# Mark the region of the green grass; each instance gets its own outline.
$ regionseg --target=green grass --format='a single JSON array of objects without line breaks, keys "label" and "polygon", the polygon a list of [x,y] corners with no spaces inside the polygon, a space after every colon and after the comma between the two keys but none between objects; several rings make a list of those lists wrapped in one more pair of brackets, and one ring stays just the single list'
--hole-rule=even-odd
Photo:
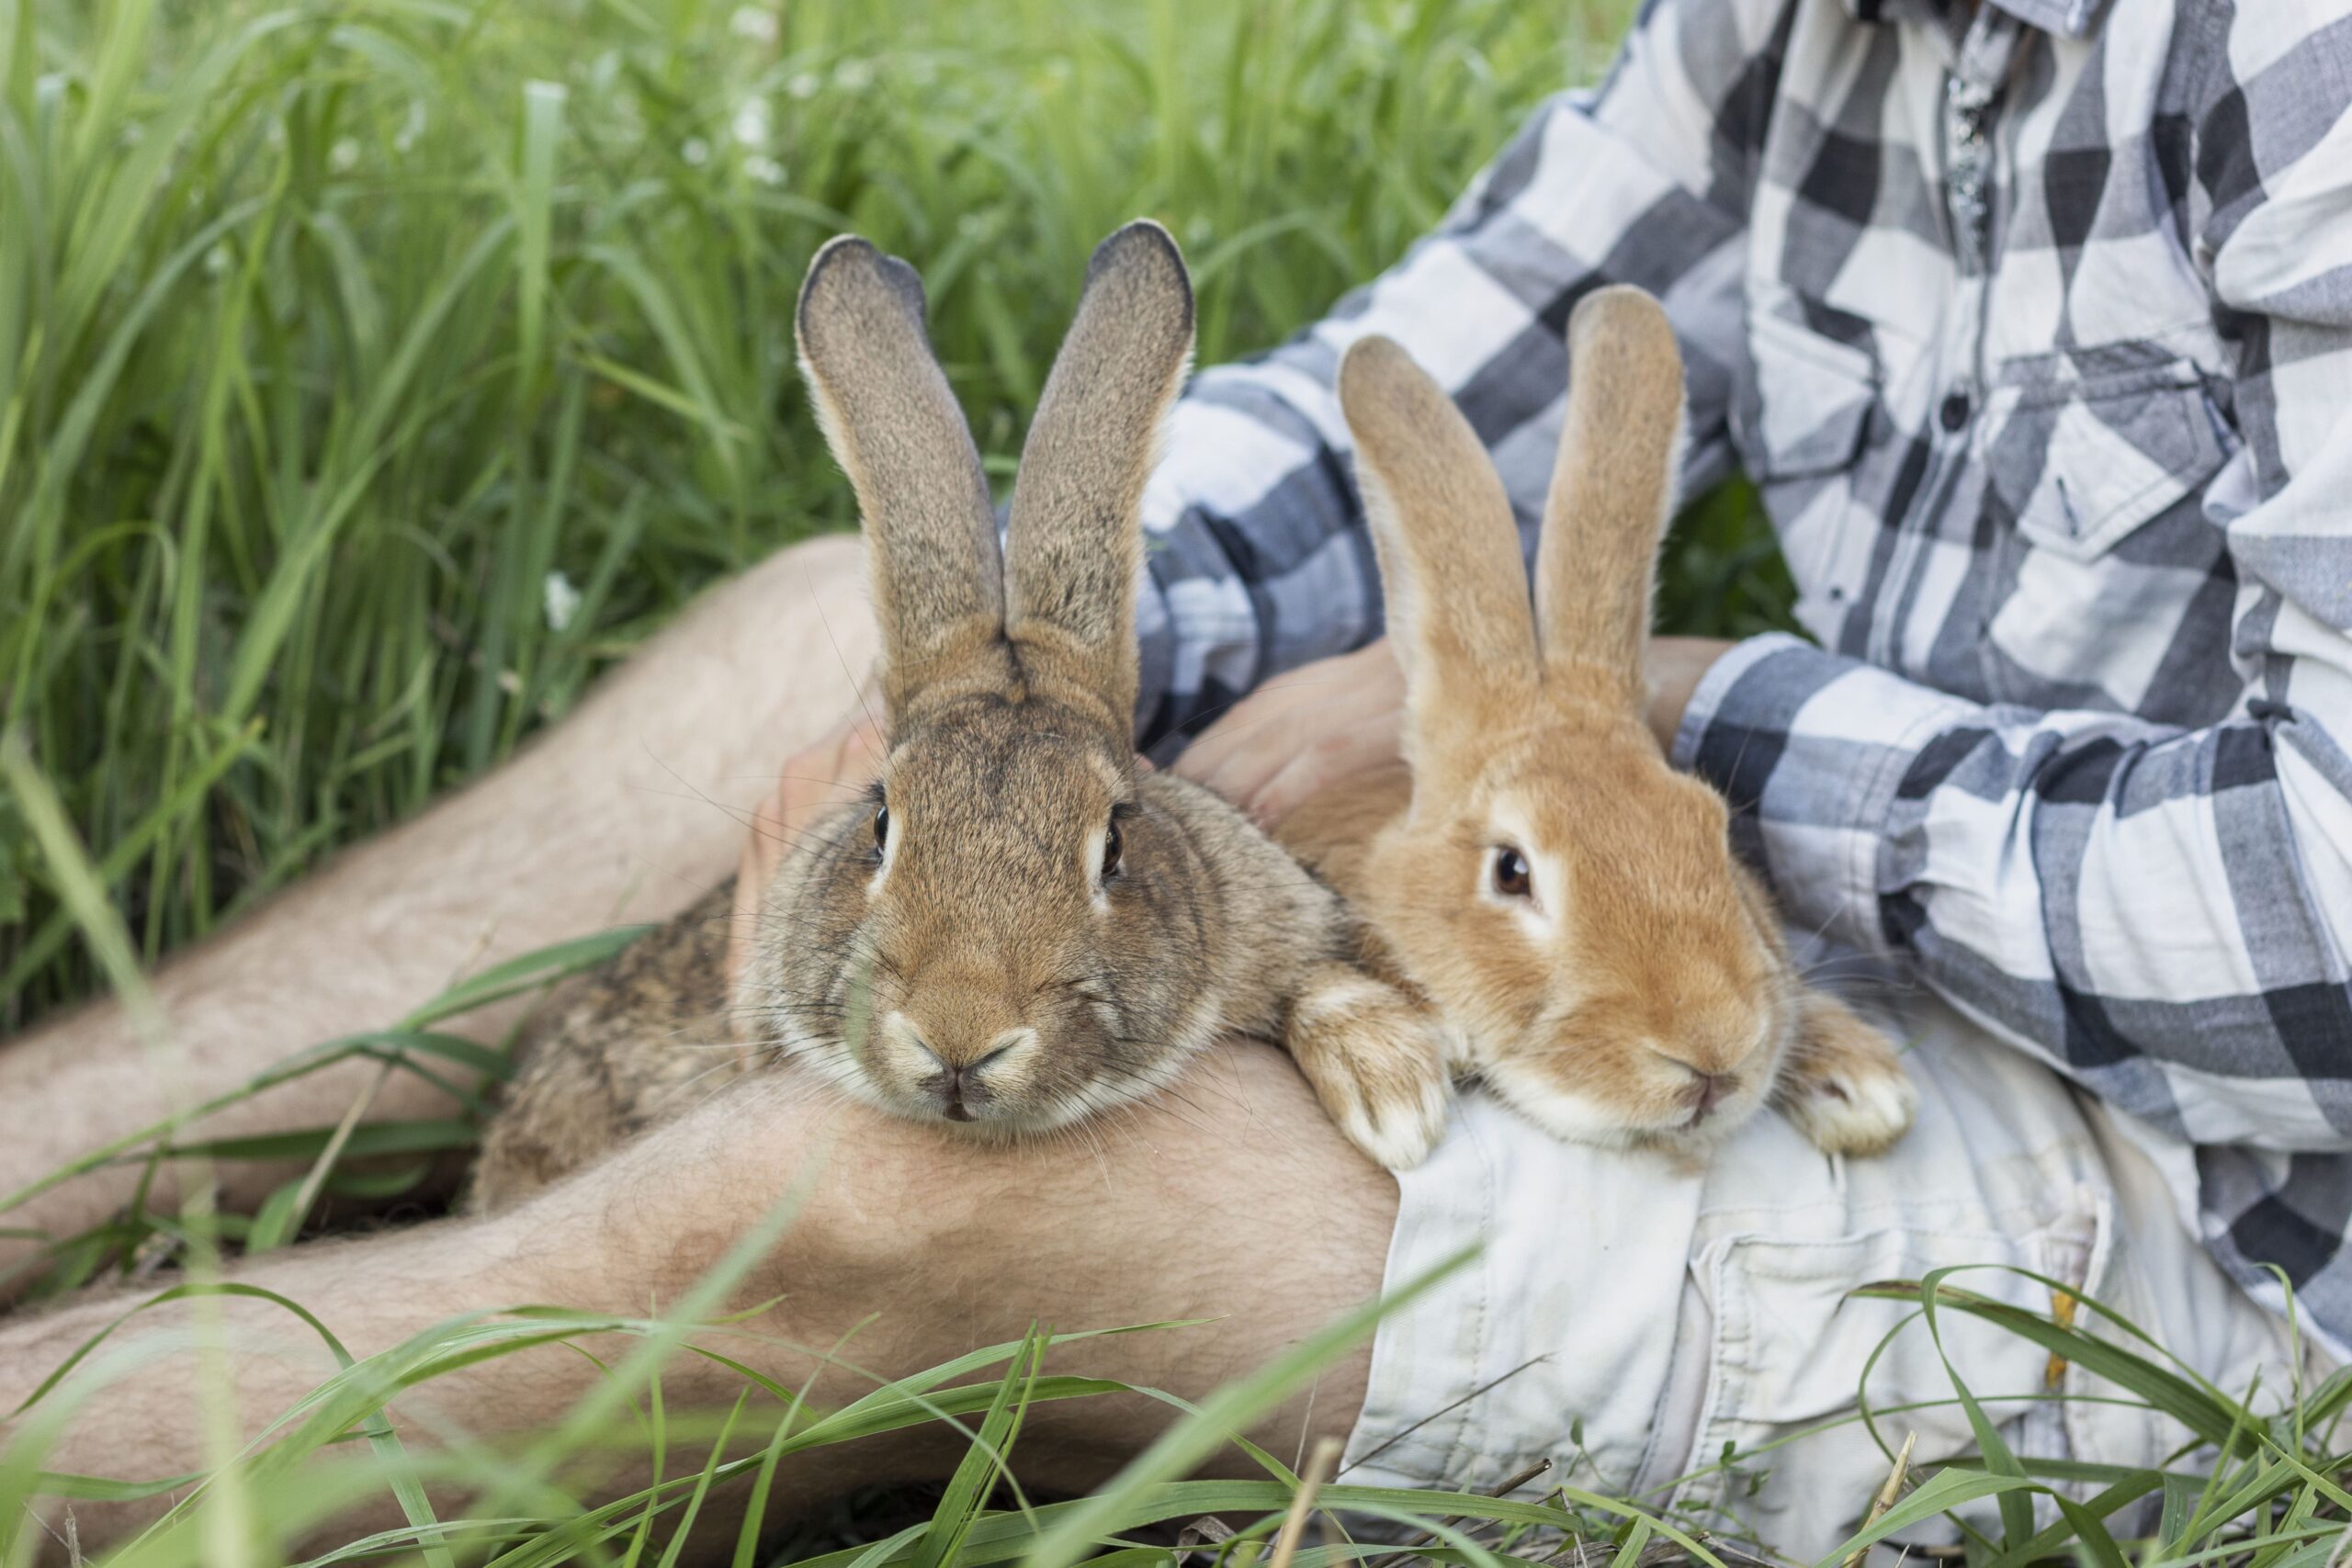
[{"label": "green grass", "polygon": [[[957,6],[766,0],[0,0],[0,1031],[110,985],[135,1001],[139,968],[502,757],[705,583],[850,512],[793,378],[787,305],[809,252],[851,227],[922,263],[944,359],[998,473],[1016,445],[1093,240],[1137,211],[1167,220],[1193,257],[1206,362],[1275,342],[1402,251],[1541,96],[1600,68],[1629,0],[968,0]],[[390,1488],[412,1521],[363,1553],[433,1562],[657,1563],[707,1486],[893,1423],[956,1420],[973,1440],[955,1482],[870,1546],[770,1548],[828,1567],[1166,1562],[1159,1529],[1213,1513],[1241,1530],[1224,1559],[1254,1562],[1299,1483],[1269,1456],[1253,1482],[1181,1482],[1188,1458],[1317,1365],[1344,1335],[1226,1391],[1095,1497],[1031,1507],[1014,1489],[1021,1414],[1038,1399],[1083,1396],[1084,1346],[1007,1345],[829,1412],[755,1383],[733,1413],[667,1412],[655,1393],[682,1323],[550,1318],[449,1324],[338,1374],[300,1418],[199,1487],[133,1553],[141,1563],[205,1562],[224,1497],[257,1520],[259,1558],[337,1499]],[[1988,1443],[1983,1461],[1920,1472],[1894,1517],[1932,1515],[1969,1495],[2010,1500],[1969,1561],[2322,1565],[2344,1533],[2343,1378],[2283,1402],[2184,1379],[2150,1346],[2123,1351],[1964,1293],[1965,1280],[1892,1285],[2086,1361],[2207,1439],[2162,1472],[2058,1473]],[[638,1338],[592,1407],[499,1465],[507,1513],[435,1521],[416,1483],[493,1461],[475,1452],[407,1453],[381,1412],[390,1386],[553,1331]],[[50,1293],[192,1244],[262,1250],[290,1239],[324,1192],[380,1196],[474,1132],[450,1122],[286,1135],[266,1152],[311,1166],[252,1217],[132,1212],[42,1259]],[[1332,1488],[1326,1503],[1445,1525],[1421,1556],[1443,1563],[1530,1562],[1577,1541],[1598,1564],[1705,1531],[1702,1560],[1736,1562],[1736,1530],[1547,1477],[1511,1499]],[[1694,507],[1667,563],[1666,619],[1681,629],[1747,632],[1786,618],[1787,581],[1742,490]],[[497,1065],[434,1026],[458,1003],[593,960],[596,942],[521,964],[371,1035],[324,1043],[277,1073],[363,1055],[392,1072]],[[537,1484],[592,1452],[651,1441],[673,1458],[661,1485],[590,1510]],[[45,1399],[0,1458],[0,1563],[34,1550],[20,1498],[40,1486]],[[2094,1495],[2039,1532],[2018,1503],[2064,1478]],[[155,1161],[257,1151],[175,1145],[161,1127],[108,1155]],[[2157,1538],[2110,1541],[2115,1506],[2163,1497]],[[1310,1535],[1303,1568],[1366,1555]],[[556,574],[578,603],[549,615]]]},{"label": "green grass", "polygon": [[[758,1331],[711,1314],[788,1217],[789,1198],[667,1315],[639,1320],[544,1307],[458,1317],[356,1360],[297,1302],[232,1284],[182,1283],[132,1302],[116,1329],[150,1307],[230,1289],[282,1307],[290,1331],[319,1336],[342,1368],[226,1462],[192,1477],[56,1475],[42,1461],[78,1397],[65,1375],[96,1356],[115,1328],[86,1340],[20,1408],[0,1412],[0,1563],[25,1562],[42,1543],[24,1504],[37,1495],[98,1500],[175,1494],[175,1506],[113,1559],[148,1568],[292,1561],[291,1547],[342,1508],[390,1495],[407,1522],[310,1559],[301,1568],[367,1559],[524,1568],[584,1563],[669,1567],[714,1487],[739,1482],[763,1498],[779,1468],[876,1433],[945,1422],[965,1437],[964,1457],[944,1487],[763,1544],[752,1528],[733,1532],[736,1568],[976,1568],[1017,1562],[1037,1568],[1174,1568],[1173,1531],[1208,1518],[1235,1532],[1214,1550],[1219,1568],[1259,1568],[1308,1481],[1235,1435],[1305,1384],[1436,1276],[1406,1284],[1199,1404],[1088,1374],[1088,1332],[988,1347],[827,1408],[744,1366]],[[1751,1451],[1724,1453],[1687,1479],[1702,1483],[1770,1470],[1778,1450],[1865,1422],[1903,1482],[1883,1515],[1864,1497],[1819,1499],[1860,1524],[1814,1568],[1836,1568],[1854,1549],[1951,1514],[1972,1568],[2031,1564],[2335,1568],[2352,1536],[2352,1445],[2341,1431],[2352,1394],[2352,1368],[2308,1389],[2226,1391],[2201,1379],[2098,1301],[2058,1322],[1970,1289],[1982,1281],[1956,1269],[1860,1292],[1914,1307],[1855,1372],[1858,1393],[1894,1339],[1925,1336],[1938,1349],[1954,1315],[1976,1319],[2106,1379],[2113,1400],[2162,1414],[2182,1438],[2157,1469],[2042,1461],[2012,1452],[1995,1422],[2030,1402],[2064,1397],[2043,1389],[1973,1389],[1952,1371],[1950,1394],[1925,1406],[1870,1407]],[[1295,1568],[1385,1559],[1393,1549],[1357,1539],[1369,1525],[1413,1533],[1420,1560],[1468,1568],[1694,1563],[1739,1568],[1787,1562],[1745,1534],[1735,1502],[1675,1503],[1671,1484],[1640,1496],[1612,1495],[1579,1469],[1539,1476],[1505,1496],[1324,1484],[1313,1499],[1329,1523],[1294,1541]],[[605,1378],[552,1427],[486,1443],[450,1433],[435,1448],[409,1450],[387,1402],[449,1372],[549,1342],[594,1339]],[[1176,1407],[1177,1423],[1093,1495],[1045,1501],[1021,1484],[1023,1418],[1038,1403],[1140,1393]],[[598,956],[584,949],[530,957],[458,988],[372,1043],[399,1066],[429,1058],[430,1024],[501,989],[529,985]],[[1981,1458],[1908,1466],[1893,1442],[1909,1414],[1957,1406],[1976,1434]],[[743,1376],[731,1408],[675,1407],[662,1395],[665,1368],[700,1355]],[[623,1455],[650,1459],[654,1483],[605,1501],[582,1501]],[[352,1154],[322,1128],[274,1153],[315,1157],[324,1180]],[[1203,1458],[1231,1445],[1261,1472],[1242,1480],[1184,1480]],[[243,1218],[213,1226],[199,1211],[189,1226],[199,1256],[223,1239],[268,1246]],[[170,1143],[164,1127],[115,1153],[153,1161],[220,1152]],[[106,1232],[103,1250],[128,1260],[156,1236],[191,1240],[159,1215],[144,1238]],[[442,1517],[429,1500],[436,1485],[475,1493],[463,1514]],[[2098,1338],[2075,1324],[2096,1314],[2120,1329]],[[1198,1324],[1154,1325],[1140,1333],[1216,1333]],[[89,1238],[62,1238],[57,1258],[75,1256]],[[74,879],[84,872],[70,846],[59,852]],[[0,1225],[23,1195],[0,1193]]]},{"label": "green grass", "polygon": [[[1403,251],[1542,96],[1602,65],[1628,1],[974,0],[956,6],[752,0],[0,0],[0,725],[23,736],[151,961],[502,757],[705,583],[852,513],[796,381],[788,308],[808,254],[843,228],[921,261],[943,357],[998,472],[1014,452],[1092,243],[1129,215],[1157,214],[1184,241],[1198,280],[1204,362],[1273,344]],[[0,1029],[22,1024],[97,985],[18,814],[0,796]],[[1678,558],[1674,596],[1714,625],[1775,612],[1770,558],[1736,502],[1709,548]],[[551,572],[579,593],[569,616],[548,615]]]}]

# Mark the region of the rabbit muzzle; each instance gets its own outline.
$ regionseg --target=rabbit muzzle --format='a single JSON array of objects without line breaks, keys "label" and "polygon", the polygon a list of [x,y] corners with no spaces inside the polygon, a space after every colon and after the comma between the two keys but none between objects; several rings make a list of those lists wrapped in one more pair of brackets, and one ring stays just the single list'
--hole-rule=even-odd
[{"label": "rabbit muzzle", "polygon": [[1040,1088],[1038,1067],[1045,1050],[1044,1036],[1002,984],[1002,974],[959,968],[945,973],[922,973],[906,995],[878,1012],[867,1070],[881,1089],[907,1113],[957,1122],[1023,1119]]}]

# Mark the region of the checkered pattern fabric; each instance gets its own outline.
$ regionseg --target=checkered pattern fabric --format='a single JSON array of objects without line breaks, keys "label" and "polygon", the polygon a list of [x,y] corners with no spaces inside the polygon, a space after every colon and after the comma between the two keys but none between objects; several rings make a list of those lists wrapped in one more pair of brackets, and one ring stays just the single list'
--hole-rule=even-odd
[{"label": "checkered pattern fabric", "polygon": [[1377,581],[1330,383],[1345,344],[1371,330],[1396,337],[1457,396],[1531,526],[1542,501],[1568,372],[1561,333],[1574,301],[1603,282],[1639,283],[1664,299],[1690,359],[1690,487],[1742,468],[1758,484],[1798,585],[1808,632],[1745,643],[1704,682],[1676,751],[1747,807],[1738,829],[1795,921],[1909,964],[1921,981],[2119,1109],[2173,1158],[2206,1243],[2256,1294],[2280,1302],[2274,1265],[2339,1348],[2352,1338],[2352,17],[2346,0],[1656,0],[1601,86],[1549,103],[1429,238],[1324,321],[1264,358],[1200,375],[1178,408],[1169,458],[1148,489],[1146,740],[1169,746],[1260,681],[1379,632]]}]

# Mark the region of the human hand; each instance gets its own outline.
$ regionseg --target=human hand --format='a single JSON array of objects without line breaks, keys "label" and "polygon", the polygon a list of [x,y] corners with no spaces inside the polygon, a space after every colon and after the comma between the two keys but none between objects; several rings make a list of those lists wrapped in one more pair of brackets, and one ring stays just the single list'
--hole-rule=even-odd
[{"label": "human hand", "polygon": [[[1326,787],[1395,761],[1400,754],[1405,691],[1402,673],[1385,638],[1351,654],[1315,662],[1269,682],[1232,708],[1179,757],[1172,771],[1230,799],[1263,826],[1275,826],[1302,802]],[[1657,636],[1649,644],[1647,664],[1653,695],[1646,716],[1662,750],[1670,749],[1689,700],[1710,667],[1733,645],[1724,639]]]},{"label": "human hand", "polygon": [[1404,677],[1385,637],[1351,653],[1310,663],[1264,684],[1218,719],[1178,758],[1171,771],[1224,796],[1266,828],[1275,826],[1298,806],[1322,789],[1397,761],[1400,751],[1404,701]]},{"label": "human hand", "polygon": [[1670,753],[1689,702],[1708,671],[1734,644],[1724,639],[1671,636],[1651,637],[1645,660],[1651,692],[1647,721],[1662,750]]},{"label": "human hand", "polygon": [[727,960],[728,983],[734,985],[749,959],[764,890],[802,832],[827,809],[845,800],[873,779],[881,761],[882,736],[861,702],[822,738],[785,761],[776,790],[755,809],[739,864]]}]

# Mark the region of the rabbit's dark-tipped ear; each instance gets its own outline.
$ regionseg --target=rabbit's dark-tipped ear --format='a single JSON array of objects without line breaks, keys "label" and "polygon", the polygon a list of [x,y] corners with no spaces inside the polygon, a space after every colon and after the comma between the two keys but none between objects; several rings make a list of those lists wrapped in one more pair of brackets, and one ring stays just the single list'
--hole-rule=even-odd
[{"label": "rabbit's dark-tipped ear", "polygon": [[1132,724],[1138,681],[1134,601],[1142,564],[1141,496],[1159,452],[1162,425],[1182,380],[1193,344],[1193,301],[1184,264],[1173,240],[1157,224],[1138,220],[1114,233],[1094,251],[1075,321],[1056,359],[1026,443],[1013,493],[1008,534],[1006,628],[1024,678],[1034,694],[1101,708],[1106,722],[1125,732]]},{"label": "rabbit's dark-tipped ear", "polygon": [[1535,643],[1518,532],[1501,479],[1474,430],[1447,394],[1394,341],[1371,335],[1351,344],[1340,365],[1338,394],[1356,447],[1356,473],[1379,562],[1389,634],[1407,678],[1408,751],[1417,764],[1434,760],[1426,748],[1444,749],[1523,720],[1536,683]]},{"label": "rabbit's dark-tipped ear", "polygon": [[1639,288],[1619,286],[1600,289],[1578,303],[1568,326],[1570,378],[1564,426],[1542,526],[1535,573],[1537,620],[1547,681],[1589,691],[1596,699],[1638,710],[1647,699],[1643,654],[1651,622],[1657,557],[1673,506],[1682,448],[1684,387],[1682,360],[1671,328],[1658,301]]},{"label": "rabbit's dark-tipped ear", "polygon": [[856,491],[866,538],[873,598],[884,642],[884,695],[894,718],[916,706],[979,691],[1005,691],[1012,677],[1003,630],[1002,568],[992,506],[969,430],[927,342],[924,293],[913,269],[861,239],[844,235],[827,243],[813,259],[801,290],[797,316],[799,355],[829,446]]}]

